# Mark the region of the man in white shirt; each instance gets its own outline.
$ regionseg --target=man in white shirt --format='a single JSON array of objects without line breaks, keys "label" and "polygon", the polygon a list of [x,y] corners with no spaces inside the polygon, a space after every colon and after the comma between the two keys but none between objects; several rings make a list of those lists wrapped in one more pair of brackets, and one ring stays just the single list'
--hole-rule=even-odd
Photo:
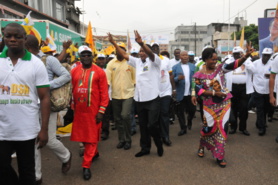
[{"label": "man in white shirt", "polygon": [[[50,111],[50,105],[49,88],[50,86],[46,69],[44,65],[40,60],[25,49],[26,34],[24,28],[20,25],[16,23],[9,23],[4,30],[4,41],[7,47],[0,55],[0,85],[2,88],[2,92],[0,96],[0,184],[3,185],[14,184],[31,185],[35,184],[35,140],[38,144],[38,150],[47,144],[48,138],[48,126]],[[17,153],[19,178],[11,165],[11,156],[14,151]],[[39,121],[39,109],[41,109],[41,118],[42,122],[41,127]]]},{"label": "man in white shirt", "polygon": [[[239,131],[241,131],[244,135],[249,136],[250,134],[247,130],[246,125],[248,117],[248,103],[249,99],[246,88],[247,78],[248,77],[246,68],[244,64],[242,66],[232,71],[228,74],[230,78],[232,84],[230,89],[233,96],[231,100],[231,106],[233,117],[230,121],[231,125],[231,130],[228,132],[231,134],[237,133],[236,132],[238,125],[238,119],[239,121]],[[233,50],[233,57],[229,60],[232,61],[241,58],[243,51],[240,47],[234,47]]]},{"label": "man in white shirt", "polygon": [[169,138],[169,123],[170,125],[169,114],[170,104],[171,102],[172,88],[170,80],[170,74],[172,71],[172,69],[170,65],[169,59],[166,57],[159,55],[160,51],[158,43],[154,43],[150,46],[152,47],[152,51],[160,57],[161,61],[160,84],[159,88],[160,92],[160,100],[161,104],[160,109],[160,125],[162,140],[165,145],[170,146],[171,146],[172,143]]},{"label": "man in white shirt", "polygon": [[137,43],[141,46],[139,54],[141,58],[135,58],[129,55],[117,45],[110,33],[108,34],[109,40],[114,46],[118,54],[128,61],[128,64],[136,68],[136,85],[134,98],[136,102],[139,121],[140,129],[140,141],[141,151],[136,154],[135,157],[141,157],[150,154],[151,144],[151,138],[152,136],[157,148],[157,152],[158,156],[162,156],[164,152],[160,135],[159,123],[160,103],[159,92],[160,77],[160,73],[161,59],[155,54],[151,50],[148,46],[144,44],[141,37],[137,31],[135,31],[135,39]]},{"label": "man in white shirt", "polygon": [[269,80],[271,68],[272,60],[269,60],[272,54],[272,49],[270,48],[265,48],[262,53],[262,58],[257,60],[253,62],[253,67],[249,69],[253,74],[253,84],[255,92],[254,95],[254,101],[256,102],[257,112],[257,116],[256,125],[259,130],[259,135],[261,136],[265,135],[266,131],[266,116],[270,108],[269,95]]}]

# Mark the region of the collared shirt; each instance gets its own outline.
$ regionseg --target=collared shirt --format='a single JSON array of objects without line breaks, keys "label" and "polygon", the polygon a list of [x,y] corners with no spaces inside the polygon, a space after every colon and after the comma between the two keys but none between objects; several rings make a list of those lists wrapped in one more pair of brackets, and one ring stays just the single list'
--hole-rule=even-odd
[{"label": "collared shirt", "polygon": [[161,62],[161,66],[160,83],[160,97],[168,96],[172,94],[172,87],[170,81],[170,76],[169,74],[172,70],[169,59],[165,57],[164,56]]},{"label": "collared shirt", "polygon": [[155,57],[154,61],[151,61],[148,57],[144,63],[140,58],[136,58],[129,55],[129,59],[128,64],[136,68],[136,85],[134,99],[138,102],[143,102],[150,101],[158,97],[160,93],[159,89],[160,81],[160,74],[161,60],[155,53]]},{"label": "collared shirt", "polygon": [[47,72],[45,66],[41,60],[26,50],[25,54],[22,58],[18,59],[17,63],[14,66],[11,60],[7,55],[7,49],[0,54],[0,140],[15,140],[19,141],[28,140],[36,138],[38,133],[40,129],[39,116],[38,94],[37,90],[38,88],[49,87],[49,82]]},{"label": "collared shirt", "polygon": [[189,65],[187,64],[182,64],[181,62],[181,66],[183,71],[185,83],[185,87],[184,96],[187,96],[191,94],[190,89],[190,72]]},{"label": "collared shirt", "polygon": [[271,68],[272,60],[270,60],[265,64],[263,64],[261,59],[259,59],[253,62],[254,67],[253,76],[253,84],[255,91],[261,94],[269,94],[269,78],[267,78],[266,79],[265,74],[270,74]]},{"label": "collared shirt", "polygon": [[182,60],[177,60],[174,58],[170,60],[170,65],[172,70],[172,67],[180,62]]},{"label": "collared shirt", "polygon": [[271,71],[271,73],[275,73],[276,75],[275,79],[274,92],[278,93],[277,92],[278,84],[278,53],[274,53],[276,54],[273,54],[270,60],[272,60]]},{"label": "collared shirt", "polygon": [[126,60],[120,61],[117,60],[117,58],[113,58],[108,64],[106,68],[106,74],[108,82],[109,85],[112,86],[112,95],[111,95],[113,99],[128,99],[134,96],[134,92],[135,86],[134,88],[135,82],[135,69],[131,66],[127,64]]}]

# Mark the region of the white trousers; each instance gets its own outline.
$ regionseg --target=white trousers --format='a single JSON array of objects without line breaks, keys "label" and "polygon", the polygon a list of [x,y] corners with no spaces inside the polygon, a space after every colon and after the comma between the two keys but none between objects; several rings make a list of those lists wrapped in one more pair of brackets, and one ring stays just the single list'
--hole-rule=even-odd
[{"label": "white trousers", "polygon": [[[70,153],[68,149],[63,145],[63,143],[56,139],[56,133],[57,123],[56,125],[57,119],[57,112],[51,112],[50,115],[48,129],[48,142],[46,146],[48,146],[55,154],[62,163],[64,163],[68,161],[70,157]],[[41,154],[40,149],[37,149],[38,145],[36,143],[35,148],[35,162],[36,180],[37,180],[41,179],[42,175],[41,168]]]}]

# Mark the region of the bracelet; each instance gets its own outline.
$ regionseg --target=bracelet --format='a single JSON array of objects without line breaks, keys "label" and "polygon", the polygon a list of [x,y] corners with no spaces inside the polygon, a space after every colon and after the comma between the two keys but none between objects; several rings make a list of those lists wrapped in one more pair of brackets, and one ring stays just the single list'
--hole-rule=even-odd
[{"label": "bracelet", "polygon": [[196,96],[196,92],[194,91],[192,91],[191,95],[194,96]]},{"label": "bracelet", "polygon": [[212,96],[215,96],[215,90],[212,90]]},{"label": "bracelet", "polygon": [[171,90],[174,91],[176,91],[176,89]]}]

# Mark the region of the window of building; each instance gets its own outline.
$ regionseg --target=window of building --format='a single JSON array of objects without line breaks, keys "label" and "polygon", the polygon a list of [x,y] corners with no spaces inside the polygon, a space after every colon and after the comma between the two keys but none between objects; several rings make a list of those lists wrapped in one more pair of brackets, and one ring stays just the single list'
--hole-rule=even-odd
[{"label": "window of building", "polygon": [[56,2],[55,4],[56,12],[55,11],[56,15],[56,17],[55,15],[56,19],[63,21],[64,19],[64,8],[60,3]]},{"label": "window of building", "polygon": [[35,9],[39,10],[39,4],[38,0],[29,0],[28,2],[28,6],[29,6]]},{"label": "window of building", "polygon": [[42,5],[42,12],[48,15],[53,17],[53,8],[52,1],[44,0],[41,1]]},{"label": "window of building", "polygon": [[190,32],[188,31],[181,31],[181,34],[188,34]]},{"label": "window of building", "polygon": [[207,31],[200,31],[200,34],[207,34]]},{"label": "window of building", "polygon": [[184,41],[189,41],[189,39],[187,38],[182,38],[181,41],[186,42]]}]

